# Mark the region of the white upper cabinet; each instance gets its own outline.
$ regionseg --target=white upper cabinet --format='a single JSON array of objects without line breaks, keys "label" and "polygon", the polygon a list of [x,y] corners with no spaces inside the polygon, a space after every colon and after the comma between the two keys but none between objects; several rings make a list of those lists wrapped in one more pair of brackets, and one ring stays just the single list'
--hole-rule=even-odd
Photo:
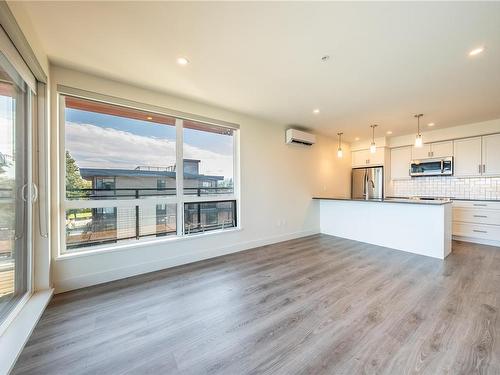
[{"label": "white upper cabinet", "polygon": [[416,160],[430,158],[439,158],[453,156],[453,141],[442,141],[444,142],[426,143],[422,147],[418,148],[412,145],[412,160]]},{"label": "white upper cabinet", "polygon": [[411,158],[412,160],[416,160],[430,158],[431,153],[431,149],[430,144],[426,143],[428,144],[424,144],[420,147],[411,146]]},{"label": "white upper cabinet", "polygon": [[500,134],[493,134],[495,135],[482,136],[482,153],[483,175],[489,176],[496,175],[500,175]]},{"label": "white upper cabinet", "polygon": [[385,151],[383,147],[377,147],[376,152],[371,154],[370,150],[358,150],[352,152],[352,166],[355,167],[367,166],[382,165],[384,164],[384,159]]},{"label": "white upper cabinet", "polygon": [[481,137],[476,137],[472,138],[460,139],[453,141],[454,153],[454,175],[459,177],[466,176],[476,176],[481,175],[482,168],[481,141]]},{"label": "white upper cabinet", "polygon": [[412,154],[412,148],[410,145],[405,147],[400,147],[391,149],[391,179],[394,180],[410,179],[409,171]]},{"label": "white upper cabinet", "polygon": [[369,158],[369,150],[358,150],[352,152],[352,166],[362,166],[366,165]]},{"label": "white upper cabinet", "polygon": [[432,159],[433,158],[440,158],[453,156],[454,152],[453,147],[453,141],[442,141],[444,142],[439,142],[431,143],[431,150],[430,150]]}]

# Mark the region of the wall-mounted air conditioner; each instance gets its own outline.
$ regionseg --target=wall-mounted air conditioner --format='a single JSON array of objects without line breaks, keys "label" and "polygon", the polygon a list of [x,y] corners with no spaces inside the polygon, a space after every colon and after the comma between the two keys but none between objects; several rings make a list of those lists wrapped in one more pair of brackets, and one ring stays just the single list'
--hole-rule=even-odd
[{"label": "wall-mounted air conditioner", "polygon": [[305,132],[300,130],[294,129],[290,129],[286,130],[286,144],[299,144],[309,146],[313,145],[316,141],[316,136],[313,134]]}]

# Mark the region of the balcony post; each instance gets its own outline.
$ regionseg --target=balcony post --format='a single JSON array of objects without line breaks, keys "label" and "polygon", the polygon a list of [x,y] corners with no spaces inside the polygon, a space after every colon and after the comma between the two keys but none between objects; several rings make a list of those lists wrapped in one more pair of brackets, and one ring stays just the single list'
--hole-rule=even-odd
[{"label": "balcony post", "polygon": [[[140,237],[139,217],[139,206],[140,205],[136,204],[135,209],[135,225],[136,239],[138,240]],[[139,191],[137,188],[135,191],[135,198],[138,199],[139,197]]]}]

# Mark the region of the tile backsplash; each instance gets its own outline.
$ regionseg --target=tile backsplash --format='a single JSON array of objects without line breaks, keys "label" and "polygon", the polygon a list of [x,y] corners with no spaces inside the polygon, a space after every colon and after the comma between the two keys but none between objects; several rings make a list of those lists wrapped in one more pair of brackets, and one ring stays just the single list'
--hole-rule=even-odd
[{"label": "tile backsplash", "polygon": [[411,196],[451,197],[462,199],[500,199],[500,178],[462,178],[439,176],[437,177],[419,177],[408,180],[397,180],[392,182],[392,195],[404,197]]}]

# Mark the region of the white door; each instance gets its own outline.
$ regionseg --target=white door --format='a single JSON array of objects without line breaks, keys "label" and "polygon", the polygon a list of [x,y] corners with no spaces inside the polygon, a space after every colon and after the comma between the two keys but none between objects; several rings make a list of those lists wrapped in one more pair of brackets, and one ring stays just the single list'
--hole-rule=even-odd
[{"label": "white door", "polygon": [[460,139],[453,141],[454,147],[454,175],[459,177],[464,176],[481,176],[481,137],[475,137],[473,138]]},{"label": "white door", "polygon": [[405,147],[400,147],[391,149],[391,176],[392,180],[410,179],[409,171],[411,158],[411,146],[407,146]]},{"label": "white door", "polygon": [[431,157],[433,158],[437,158],[448,157],[453,156],[453,141],[445,141],[441,142],[431,143]]},{"label": "white door", "polygon": [[423,146],[422,147],[418,147],[412,146],[411,156],[412,160],[417,160],[421,159],[430,158],[431,156],[430,152],[431,152],[430,144],[423,144]]},{"label": "white door", "polygon": [[496,175],[500,175],[500,134],[494,134],[496,135],[482,136],[482,152],[483,174],[489,176]]}]

